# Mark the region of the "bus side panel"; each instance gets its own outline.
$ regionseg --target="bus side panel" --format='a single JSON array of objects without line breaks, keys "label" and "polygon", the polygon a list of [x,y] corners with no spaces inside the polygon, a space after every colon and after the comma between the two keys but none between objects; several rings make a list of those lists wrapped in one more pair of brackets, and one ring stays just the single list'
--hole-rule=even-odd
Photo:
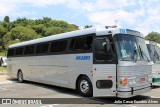
[{"label": "bus side panel", "polygon": [[19,69],[23,72],[23,76],[25,80],[28,80],[42,83],[54,85],[71,88],[75,89],[76,87],[76,81],[79,75],[83,74],[87,76],[88,76],[92,83],[92,78],[93,71],[92,73],[93,67],[93,57],[92,53],[85,53],[81,54],[70,54],[60,55],[36,56],[22,57],[18,57],[12,58],[8,67],[9,67],[9,74],[14,75],[15,78]]},{"label": "bus side panel", "polygon": [[68,83],[69,76],[68,65],[67,60],[65,55],[50,55],[46,56],[36,56],[32,58],[30,58],[30,62],[27,64],[29,64],[28,66],[30,70],[31,74],[29,78],[29,80],[30,80],[43,83],[48,84],[55,85],[59,86],[68,87],[69,81]]},{"label": "bus side panel", "polygon": [[30,70],[28,70],[27,60],[24,60],[24,58],[19,57],[16,57],[12,58],[8,58],[8,63],[7,61],[8,65],[8,75],[13,77],[17,78],[17,74],[20,69],[23,73],[23,77],[24,79],[29,76],[29,72],[25,72]]},{"label": "bus side panel", "polygon": [[79,75],[80,76],[82,74],[88,76],[92,83],[92,81],[93,75],[92,77],[93,71],[92,73],[93,69],[93,54],[91,53],[83,53],[81,54],[72,54],[68,55],[69,59],[68,58],[69,63],[70,75],[69,82],[70,80],[70,86],[68,87],[75,89],[76,89],[76,81]]},{"label": "bus side panel", "polygon": [[68,65],[68,59],[67,55],[50,55],[52,56],[47,56],[45,61],[43,62],[45,63],[49,66],[44,66],[44,72],[47,72],[45,73],[44,73],[43,80],[48,81],[46,82],[51,82],[51,84],[60,86],[64,87],[68,87],[69,85],[69,73],[70,73]]},{"label": "bus side panel", "polygon": [[14,64],[15,66],[14,58],[8,58],[7,61],[7,72],[8,76],[10,76],[16,78],[17,76],[16,77],[16,72],[14,66],[15,68]]}]

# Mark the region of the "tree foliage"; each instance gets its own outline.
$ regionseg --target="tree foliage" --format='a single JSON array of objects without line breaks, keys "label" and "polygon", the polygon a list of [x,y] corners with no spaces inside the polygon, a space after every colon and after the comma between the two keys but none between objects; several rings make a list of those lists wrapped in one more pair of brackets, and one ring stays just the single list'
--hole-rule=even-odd
[{"label": "tree foliage", "polygon": [[5,16],[4,19],[5,22],[9,23],[10,21],[9,16]]},{"label": "tree foliage", "polygon": [[152,32],[148,34],[145,38],[145,39],[150,41],[154,41],[158,43],[160,43],[160,33],[156,32]]},{"label": "tree foliage", "polygon": [[51,28],[46,28],[45,31],[44,36],[52,35],[57,34],[64,33],[65,31],[63,28],[59,27],[49,27]]},{"label": "tree foliage", "polygon": [[2,48],[3,49],[7,49],[8,45],[19,42],[30,40],[42,37],[44,37],[57,34],[66,32],[76,30],[78,30],[78,27],[76,25],[70,24],[65,21],[61,20],[54,20],[50,18],[46,17],[41,18],[43,19],[38,19],[34,20],[25,18],[19,18],[12,22],[10,22],[10,20],[9,16],[5,16],[3,21],[0,21],[0,45]]},{"label": "tree foliage", "polygon": [[21,41],[25,41],[35,39],[41,37],[40,35],[36,35],[38,34],[32,29],[21,26],[18,26],[14,28],[11,30],[11,39],[14,40],[19,39]]},{"label": "tree foliage", "polygon": [[91,25],[85,25],[84,28],[90,28],[94,26]]},{"label": "tree foliage", "polygon": [[2,26],[0,26],[0,37],[3,37],[6,32],[6,29]]}]

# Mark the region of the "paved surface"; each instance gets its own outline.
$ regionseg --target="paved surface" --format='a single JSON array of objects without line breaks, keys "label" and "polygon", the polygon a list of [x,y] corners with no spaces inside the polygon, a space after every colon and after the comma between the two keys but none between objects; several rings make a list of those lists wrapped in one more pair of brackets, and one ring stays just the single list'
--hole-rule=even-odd
[{"label": "paved surface", "polygon": [[[64,88],[48,85],[42,84],[26,81],[23,83],[17,83],[16,80],[11,78],[4,74],[0,74],[0,98],[75,98],[82,98],[79,100],[83,100],[84,102],[88,102],[93,101],[91,102],[96,102],[103,103],[101,104],[61,104],[54,104],[36,105],[23,105],[25,107],[65,107],[100,107],[104,106],[111,107],[149,107],[159,107],[159,104],[103,104],[104,103],[108,103],[113,102],[116,100],[120,100],[117,98],[86,98],[81,96],[74,90]],[[137,99],[143,100],[153,98],[160,98],[160,85],[158,85],[154,87],[151,92],[146,93],[142,95],[137,96],[126,100],[130,100]],[[11,107],[15,106],[16,107],[22,107],[22,105],[4,105],[0,105],[0,107],[2,106]]]}]

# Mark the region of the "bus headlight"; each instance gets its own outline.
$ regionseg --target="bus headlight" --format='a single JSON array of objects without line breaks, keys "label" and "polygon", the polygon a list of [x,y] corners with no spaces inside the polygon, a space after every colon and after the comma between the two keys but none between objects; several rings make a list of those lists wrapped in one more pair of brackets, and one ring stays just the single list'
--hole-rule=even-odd
[{"label": "bus headlight", "polygon": [[133,79],[133,84],[136,84],[136,78]]},{"label": "bus headlight", "polygon": [[131,86],[136,84],[136,78],[130,78],[129,81],[129,85]]},{"label": "bus headlight", "polygon": [[129,79],[129,85],[133,85],[133,83],[132,79]]}]

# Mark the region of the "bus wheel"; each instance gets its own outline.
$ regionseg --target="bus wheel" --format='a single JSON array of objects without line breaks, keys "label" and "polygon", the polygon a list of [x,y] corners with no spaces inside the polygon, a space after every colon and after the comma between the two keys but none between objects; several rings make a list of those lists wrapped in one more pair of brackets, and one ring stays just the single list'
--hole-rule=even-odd
[{"label": "bus wheel", "polygon": [[85,76],[84,76],[78,80],[78,85],[77,89],[79,93],[83,96],[87,97],[91,97],[92,95],[92,91],[93,93],[92,89],[93,90],[91,82],[89,78]]},{"label": "bus wheel", "polygon": [[17,75],[17,78],[19,83],[23,82],[23,75],[22,71],[19,71]]}]

